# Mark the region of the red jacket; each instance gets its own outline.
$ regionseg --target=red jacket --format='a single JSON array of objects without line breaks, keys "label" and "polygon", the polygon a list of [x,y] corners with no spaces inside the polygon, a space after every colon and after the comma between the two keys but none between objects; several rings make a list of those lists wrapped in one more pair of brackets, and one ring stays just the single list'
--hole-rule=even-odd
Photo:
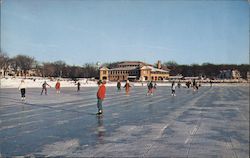
[{"label": "red jacket", "polygon": [[56,89],[60,89],[60,83],[58,81],[55,86]]},{"label": "red jacket", "polygon": [[102,84],[99,88],[97,94],[97,98],[103,100],[105,98],[106,88],[104,84]]}]

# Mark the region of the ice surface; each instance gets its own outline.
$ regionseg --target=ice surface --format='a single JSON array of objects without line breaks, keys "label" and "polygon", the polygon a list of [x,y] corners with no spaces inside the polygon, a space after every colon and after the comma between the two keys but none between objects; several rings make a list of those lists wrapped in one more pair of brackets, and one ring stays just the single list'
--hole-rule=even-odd
[{"label": "ice surface", "polygon": [[159,86],[153,96],[146,96],[147,87],[134,86],[131,91],[130,96],[126,96],[124,90],[120,92],[116,92],[116,87],[107,87],[107,93],[106,98],[103,103],[104,113],[102,116],[96,116],[97,109],[96,104],[96,95],[97,87],[83,87],[80,92],[77,92],[75,87],[67,88],[63,87],[60,94],[56,94],[55,89],[48,89],[48,95],[40,95],[41,88],[27,88],[26,103],[22,103],[20,99],[20,92],[15,88],[0,89],[0,156],[4,157],[17,156],[47,156],[86,157],[103,157],[107,156],[116,157],[229,157],[249,157],[249,88],[243,86],[201,87],[198,92],[194,92],[190,89],[184,88],[176,89],[176,97],[171,96],[171,88],[168,86]]}]

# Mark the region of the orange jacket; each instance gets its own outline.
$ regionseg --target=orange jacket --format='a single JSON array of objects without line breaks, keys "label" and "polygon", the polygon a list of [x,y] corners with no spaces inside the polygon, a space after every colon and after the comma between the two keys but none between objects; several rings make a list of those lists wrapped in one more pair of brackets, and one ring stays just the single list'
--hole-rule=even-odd
[{"label": "orange jacket", "polygon": [[106,88],[104,84],[102,84],[99,88],[97,94],[97,98],[103,100],[105,98]]}]

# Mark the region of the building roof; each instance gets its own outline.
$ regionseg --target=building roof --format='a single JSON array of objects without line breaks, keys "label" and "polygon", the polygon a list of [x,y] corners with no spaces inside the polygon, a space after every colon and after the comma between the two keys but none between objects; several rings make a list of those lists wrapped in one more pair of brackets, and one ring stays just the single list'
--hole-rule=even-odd
[{"label": "building roof", "polygon": [[102,68],[99,69],[101,70],[110,70],[106,67],[102,67]]},{"label": "building roof", "polygon": [[151,65],[140,61],[124,61],[122,62],[121,62],[117,65],[139,65],[137,66],[142,65],[140,66]]},{"label": "building roof", "polygon": [[126,70],[124,71],[129,70],[135,70],[139,68],[137,67],[116,67],[118,68],[108,69],[111,70]]},{"label": "building roof", "polygon": [[153,72],[163,72],[168,73],[169,71],[164,70],[152,67],[153,66],[144,66],[140,69],[149,69]]}]

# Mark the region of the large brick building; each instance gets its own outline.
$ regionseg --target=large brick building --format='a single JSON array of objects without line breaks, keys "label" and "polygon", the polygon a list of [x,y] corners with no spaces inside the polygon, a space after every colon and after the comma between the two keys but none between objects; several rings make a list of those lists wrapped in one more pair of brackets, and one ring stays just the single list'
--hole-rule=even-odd
[{"label": "large brick building", "polygon": [[137,61],[123,61],[125,62],[120,62],[117,66],[117,67],[110,69],[106,67],[104,67],[100,68],[100,79],[105,80],[115,81],[119,80],[123,81],[126,80],[145,81],[151,81],[149,80],[155,81],[167,79],[169,78],[169,70],[167,69],[162,69],[160,61],[158,61],[157,66],[157,68],[152,65],[143,62]]}]

